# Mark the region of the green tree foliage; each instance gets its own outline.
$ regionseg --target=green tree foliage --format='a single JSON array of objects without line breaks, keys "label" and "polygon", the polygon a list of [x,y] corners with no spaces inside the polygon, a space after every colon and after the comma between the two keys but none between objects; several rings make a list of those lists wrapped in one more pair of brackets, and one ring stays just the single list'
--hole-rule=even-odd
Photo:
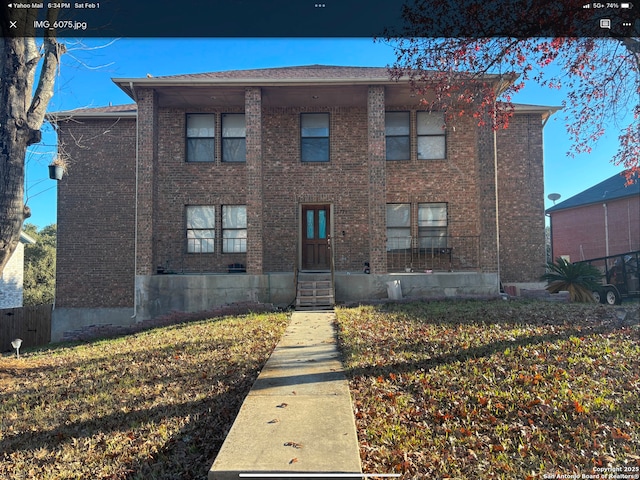
[{"label": "green tree foliage", "polygon": [[554,262],[550,262],[546,263],[547,271],[540,279],[548,282],[546,289],[551,293],[557,293],[561,291],[569,291],[570,295],[571,301],[582,302],[593,302],[594,300],[592,292],[600,286],[600,280],[603,276],[599,269],[592,265],[587,263],[572,263],[560,257]]},{"label": "green tree foliage", "polygon": [[55,290],[56,256],[56,244],[57,228],[56,224],[49,225],[38,231],[37,226],[27,223],[24,227],[24,231],[35,239],[36,243],[32,245],[25,245],[24,264],[24,281],[23,302],[24,306],[53,303]]}]

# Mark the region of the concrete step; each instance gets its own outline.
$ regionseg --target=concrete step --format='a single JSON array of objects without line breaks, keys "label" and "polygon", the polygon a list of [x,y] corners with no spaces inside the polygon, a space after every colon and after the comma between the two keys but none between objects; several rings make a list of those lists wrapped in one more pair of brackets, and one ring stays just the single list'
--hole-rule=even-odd
[{"label": "concrete step", "polygon": [[308,301],[310,302],[301,301],[296,303],[296,310],[302,310],[319,309],[326,310],[333,309],[334,305],[331,300],[325,300],[321,301],[320,300],[316,301]]},{"label": "concrete step", "polygon": [[282,480],[304,477],[309,478],[362,478],[358,443],[350,394],[337,347],[334,323],[335,317],[332,312],[294,312],[288,328],[249,393],[208,475],[208,480],[237,480],[244,477],[258,478],[250,474],[261,474]]}]

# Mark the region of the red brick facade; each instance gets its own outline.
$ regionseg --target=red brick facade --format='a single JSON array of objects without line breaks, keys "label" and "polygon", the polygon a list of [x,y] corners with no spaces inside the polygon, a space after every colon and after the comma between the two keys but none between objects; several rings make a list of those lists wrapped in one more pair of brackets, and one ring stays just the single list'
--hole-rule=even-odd
[{"label": "red brick facade", "polygon": [[[154,275],[159,269],[175,273],[226,273],[230,264],[244,264],[248,274],[292,272],[298,263],[302,204],[329,204],[331,208],[330,234],[336,271],[361,272],[365,261],[370,263],[372,275],[389,271],[387,245],[386,204],[393,203],[411,204],[412,229],[417,231],[418,204],[435,203],[447,204],[447,231],[455,268],[489,272],[497,272],[496,199],[493,132],[476,127],[473,119],[463,118],[446,131],[446,160],[419,160],[416,155],[415,110],[405,87],[386,80],[386,74],[353,81],[354,71],[346,81],[320,78],[315,86],[308,77],[275,84],[269,79],[233,83],[225,77],[213,78],[205,91],[198,85],[166,85],[141,78],[132,94],[137,103],[137,118],[125,115],[118,121],[110,110],[87,112],[60,124],[60,139],[70,157],[71,171],[60,184],[58,210],[58,274],[57,307],[115,307],[132,306],[135,277]],[[500,267],[502,282],[532,281],[542,273],[544,254],[542,118],[547,112],[541,107],[536,111],[516,114],[509,129],[498,132],[498,215],[501,234]],[[215,162],[186,162],[186,114],[205,113],[216,114]],[[214,253],[188,253],[186,245],[186,206],[209,205],[216,207],[215,237],[217,241]],[[304,113],[329,113],[329,162],[301,162],[300,116]],[[409,111],[411,116],[411,160],[387,162],[385,151],[385,111]],[[222,163],[220,117],[226,113],[244,113],[246,125],[246,162]],[[246,205],[247,253],[221,253],[221,208],[226,205]],[[199,96],[203,101],[194,106],[193,98]],[[175,99],[184,93],[184,105]]]},{"label": "red brick facade", "polygon": [[133,305],[133,293],[135,194],[135,153],[136,135],[135,120],[127,118],[77,120],[61,126],[59,133],[59,141],[69,158],[68,174],[60,181],[58,191],[58,229],[56,283],[56,307],[124,307]]},{"label": "red brick facade", "polygon": [[609,255],[613,255],[640,250],[640,197],[634,196],[625,198],[554,212],[552,219],[553,253],[554,257],[567,256],[572,262],[583,260],[603,257]]}]

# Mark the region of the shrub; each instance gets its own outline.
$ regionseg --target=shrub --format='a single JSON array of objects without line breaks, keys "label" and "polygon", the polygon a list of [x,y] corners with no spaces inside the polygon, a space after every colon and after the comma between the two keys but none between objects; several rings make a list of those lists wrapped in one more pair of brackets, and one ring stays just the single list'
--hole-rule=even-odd
[{"label": "shrub", "polygon": [[546,263],[547,273],[541,276],[541,280],[549,282],[546,288],[550,293],[557,293],[560,291],[568,291],[572,302],[593,302],[594,300],[592,292],[600,286],[600,280],[603,276],[599,269],[592,265],[585,263],[571,263],[560,257],[554,262],[550,262]]}]

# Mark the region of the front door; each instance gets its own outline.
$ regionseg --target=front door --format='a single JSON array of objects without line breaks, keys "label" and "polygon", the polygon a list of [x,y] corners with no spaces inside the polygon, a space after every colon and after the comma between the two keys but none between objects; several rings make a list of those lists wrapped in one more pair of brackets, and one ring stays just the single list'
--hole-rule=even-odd
[{"label": "front door", "polygon": [[330,205],[302,205],[302,270],[330,270],[330,250],[329,246],[330,238]]}]

